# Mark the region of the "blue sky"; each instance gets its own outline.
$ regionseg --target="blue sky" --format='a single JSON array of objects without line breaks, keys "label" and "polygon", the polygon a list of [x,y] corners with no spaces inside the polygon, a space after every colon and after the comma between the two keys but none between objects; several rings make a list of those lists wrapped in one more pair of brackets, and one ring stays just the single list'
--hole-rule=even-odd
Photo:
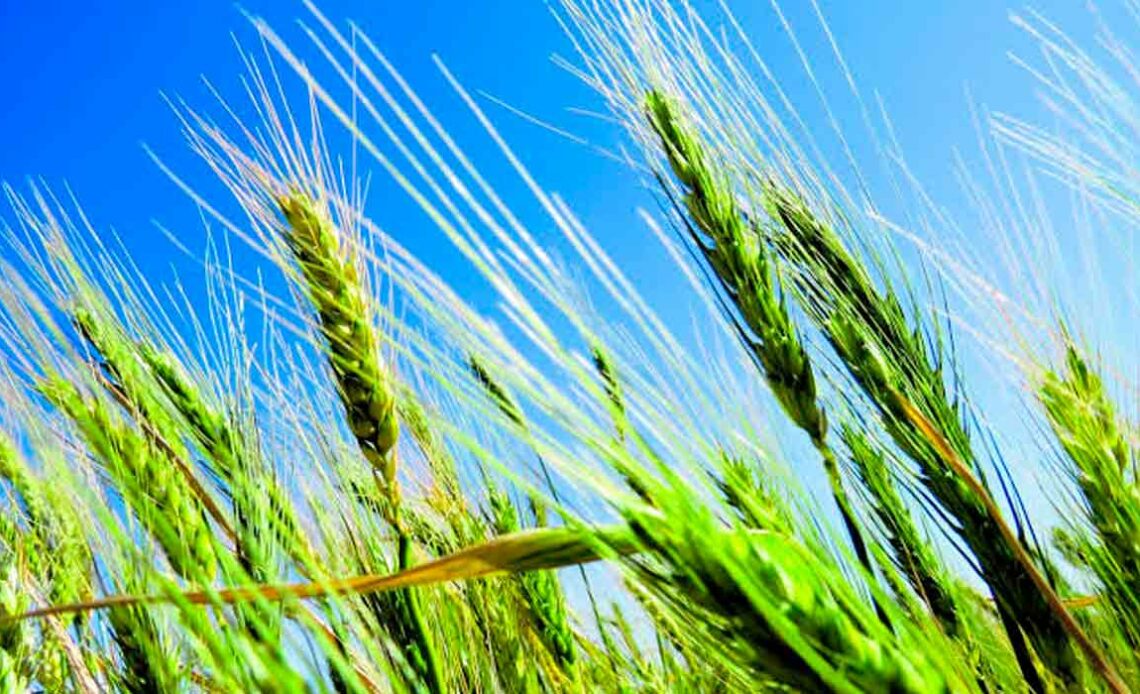
[{"label": "blue sky", "polygon": [[[28,175],[70,184],[98,224],[114,224],[146,266],[166,260],[167,248],[152,231],[151,218],[192,234],[193,210],[144,155],[139,143],[145,142],[177,168],[189,159],[160,92],[185,96],[194,106],[211,103],[198,78],[203,75],[233,95],[239,66],[228,34],[250,43],[254,37],[236,5],[225,0],[171,3],[112,0],[103,3],[0,0],[0,73],[5,74],[6,96],[0,112],[0,180],[18,183]],[[965,0],[838,2],[822,2],[834,31],[864,88],[881,91],[900,130],[904,146],[924,178],[936,188],[946,185],[950,147],[972,143],[963,90],[968,84],[978,101],[1017,111],[1032,108],[1027,81],[1003,55],[1008,48],[1026,44],[1007,20],[1004,4],[990,0]],[[543,2],[518,0],[375,2],[337,0],[320,3],[330,18],[355,18],[430,99],[443,101],[442,115],[459,108],[428,60],[437,51],[469,87],[483,89],[559,125],[613,142],[615,134],[565,112],[569,106],[598,107],[590,93],[549,61],[551,54],[570,50]],[[503,114],[499,121],[545,185],[563,193],[588,220],[625,219],[633,205],[646,202],[616,165]],[[792,58],[765,2],[741,2],[739,13],[762,51],[779,66]],[[251,0],[243,8],[266,17],[289,36],[292,19],[305,13],[299,2]],[[807,3],[788,2],[787,13],[808,34],[813,27]],[[1051,0],[1036,5],[1056,16],[1067,3]],[[809,99],[801,84],[792,81],[788,87]]]}]

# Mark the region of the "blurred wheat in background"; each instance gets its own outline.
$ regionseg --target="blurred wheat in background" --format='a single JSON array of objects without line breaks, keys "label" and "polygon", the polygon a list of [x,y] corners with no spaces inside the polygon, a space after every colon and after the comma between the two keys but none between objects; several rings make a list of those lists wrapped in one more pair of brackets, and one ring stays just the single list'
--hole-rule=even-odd
[{"label": "blurred wheat in background", "polygon": [[[302,42],[290,43],[252,16],[241,104],[170,101],[190,147],[204,165],[195,172],[158,166],[198,209],[209,233],[170,240],[199,260],[208,303],[195,306],[172,280],[142,274],[110,234],[82,213],[82,194],[36,182],[7,187],[0,299],[0,478],[0,689],[6,692],[608,691],[1125,692],[1140,681],[1140,481],[1137,466],[1132,239],[1139,217],[1137,72],[1128,43],[1105,24],[1087,50],[1039,14],[1014,19],[1040,47],[1040,64],[1025,64],[1059,122],[1045,126],[989,112],[979,123],[980,167],[963,166],[964,207],[951,213],[927,196],[892,139],[889,118],[865,101],[819,11],[833,53],[801,56],[808,81],[822,63],[844,75],[859,122],[830,122],[832,146],[810,128],[728,6],[696,10],[681,0],[560,0],[550,24],[574,51],[561,64],[590,87],[621,147],[597,150],[637,175],[649,191],[641,228],[620,230],[658,244],[676,262],[665,282],[693,300],[683,324],[665,317],[606,248],[613,229],[590,229],[526,167],[536,153],[513,150],[486,105],[437,60],[464,113],[441,118],[356,25],[339,25],[307,5]],[[494,300],[472,300],[376,221],[370,176],[382,177],[434,225]],[[502,159],[485,175],[444,121],[475,123]],[[276,277],[244,271],[233,259],[240,249],[270,262]],[[1114,310],[1092,304],[1100,287],[1114,293]],[[827,493],[807,493],[803,480],[819,477]]]}]

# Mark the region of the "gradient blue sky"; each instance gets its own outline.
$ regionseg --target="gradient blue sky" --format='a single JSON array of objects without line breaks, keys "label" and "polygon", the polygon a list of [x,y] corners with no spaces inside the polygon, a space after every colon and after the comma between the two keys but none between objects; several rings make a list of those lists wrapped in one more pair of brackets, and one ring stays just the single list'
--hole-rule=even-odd
[{"label": "gradient blue sky", "polygon": [[[0,0],[0,70],[7,88],[0,109],[0,180],[18,184],[27,176],[41,176],[53,184],[68,182],[97,224],[114,224],[146,267],[165,260],[168,247],[152,232],[151,218],[187,234],[195,232],[193,210],[144,155],[139,144],[145,142],[177,168],[189,159],[160,92],[186,97],[194,106],[211,104],[199,80],[204,75],[233,96],[239,67],[229,33],[249,43],[254,37],[235,4],[222,0],[176,3],[111,0],[104,2]],[[1007,20],[1006,4],[989,0],[870,0],[866,2],[822,1],[823,8],[864,89],[879,89],[888,105],[908,154],[935,191],[948,183],[949,148],[972,143],[963,89],[968,85],[978,101],[1016,111],[1031,108],[1029,83],[1004,55],[1008,48],[1028,45]],[[355,18],[428,98],[442,103],[442,116],[458,107],[428,60],[437,51],[469,87],[489,92],[561,126],[613,143],[615,134],[565,112],[565,106],[597,107],[591,94],[549,61],[550,55],[570,50],[543,2],[523,0],[420,0],[416,2],[333,0],[320,3],[330,18]],[[499,121],[547,187],[561,191],[588,220],[622,219],[645,200],[615,164],[501,113]],[[734,2],[759,48],[779,66],[791,54],[765,2]],[[289,37],[292,19],[305,13],[298,1],[250,0],[241,7],[264,16]],[[807,2],[786,2],[788,15],[808,34],[813,29]],[[1035,4],[1053,16],[1071,14],[1074,3],[1051,0]],[[802,80],[787,85],[807,99]]]}]

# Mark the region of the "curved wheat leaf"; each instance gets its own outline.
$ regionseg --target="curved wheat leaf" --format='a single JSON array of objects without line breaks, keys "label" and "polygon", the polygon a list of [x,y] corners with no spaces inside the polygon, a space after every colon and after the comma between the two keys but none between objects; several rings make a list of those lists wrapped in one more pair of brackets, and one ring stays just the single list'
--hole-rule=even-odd
[{"label": "curved wheat leaf", "polygon": [[340,579],[279,585],[255,585],[211,591],[193,591],[163,595],[115,595],[89,601],[44,607],[0,619],[0,624],[54,615],[80,613],[130,605],[181,602],[192,604],[231,604],[263,600],[309,599],[335,595],[358,595],[486,577],[495,574],[558,568],[592,562],[602,558],[602,547],[619,555],[634,553],[637,548],[626,526],[611,526],[602,529],[588,530],[564,528],[547,528],[511,533],[397,573],[385,575],[364,575]]}]

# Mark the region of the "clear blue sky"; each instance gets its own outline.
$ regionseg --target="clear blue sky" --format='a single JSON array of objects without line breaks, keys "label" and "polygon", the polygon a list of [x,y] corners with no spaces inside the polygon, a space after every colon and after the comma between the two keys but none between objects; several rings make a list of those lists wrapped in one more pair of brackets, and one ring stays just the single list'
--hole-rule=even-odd
[{"label": "clear blue sky", "polygon": [[[70,184],[98,224],[114,224],[146,267],[165,261],[167,247],[151,230],[152,217],[186,234],[196,231],[192,208],[145,157],[139,144],[145,142],[178,168],[190,160],[159,92],[184,96],[194,105],[210,105],[198,78],[203,75],[233,95],[239,66],[229,38],[230,31],[250,44],[254,37],[234,3],[222,0],[176,3],[117,0],[95,3],[70,0],[0,0],[0,69],[6,88],[0,107],[0,179],[15,183],[30,175]],[[864,89],[878,89],[886,99],[909,156],[936,189],[946,183],[950,146],[972,143],[962,90],[967,83],[979,101],[1017,110],[1030,107],[1027,82],[1003,55],[1009,47],[1028,45],[1006,19],[1005,3],[989,0],[873,0],[857,3],[825,0],[821,3]],[[443,116],[457,106],[429,62],[430,53],[437,51],[469,87],[485,90],[571,130],[584,131],[611,145],[614,134],[564,112],[564,106],[598,106],[587,91],[549,61],[551,53],[570,51],[543,2],[523,0],[420,0],[416,2],[333,0],[320,3],[330,18],[355,18],[429,98],[443,99]],[[631,207],[646,200],[615,165],[503,114],[500,121],[546,186],[564,193],[600,235],[609,236],[605,224],[629,219]],[[733,2],[763,52],[780,65],[790,55],[765,2]],[[251,0],[241,5],[301,42],[289,23],[305,13],[299,3],[277,0]],[[812,25],[806,2],[786,2],[788,15],[809,34]],[[1036,4],[1056,16],[1068,2],[1049,0]]]},{"label": "clear blue sky", "polygon": [[[42,176],[51,184],[68,183],[98,226],[114,225],[151,279],[167,278],[169,263],[181,264],[150,222],[153,218],[184,235],[192,248],[201,228],[192,205],[148,160],[139,144],[145,142],[178,170],[200,172],[159,92],[183,96],[193,105],[211,105],[199,78],[203,75],[234,96],[240,67],[229,33],[251,45],[255,37],[235,5],[226,0],[181,3],[108,0],[98,3],[69,0],[0,0],[0,71],[6,90],[0,105],[0,179],[19,184],[26,176]],[[866,95],[877,89],[884,98],[911,163],[937,197],[953,197],[949,155],[955,145],[970,151],[974,144],[965,95],[967,85],[977,102],[1022,114],[1041,114],[1033,102],[1031,82],[1006,58],[1007,49],[1031,50],[1031,44],[1007,21],[1008,5],[998,0],[820,0],[834,32]],[[465,143],[477,156],[492,145],[478,136],[429,61],[437,52],[469,88],[484,90],[566,129],[588,134],[604,146],[617,142],[616,132],[566,112],[567,107],[600,108],[593,94],[549,61],[551,54],[571,51],[544,2],[525,0],[334,0],[319,3],[328,17],[356,19],[453,128],[469,135]],[[650,238],[634,217],[634,207],[653,203],[628,172],[585,149],[488,107],[544,186],[562,193],[597,235],[644,280],[657,267],[640,251]],[[732,1],[756,44],[780,73],[793,74],[791,55],[765,1]],[[380,222],[436,267],[455,261],[423,218],[384,219]],[[276,0],[249,0],[242,7],[264,17],[298,45],[304,41],[289,24],[305,12],[300,3]],[[1072,0],[1041,0],[1034,5],[1061,22],[1083,21]],[[809,2],[788,0],[786,9],[794,24],[815,35]],[[802,79],[786,83],[794,98],[812,99]],[[839,114],[857,125],[857,113]],[[815,40],[808,51],[827,50]]]}]

